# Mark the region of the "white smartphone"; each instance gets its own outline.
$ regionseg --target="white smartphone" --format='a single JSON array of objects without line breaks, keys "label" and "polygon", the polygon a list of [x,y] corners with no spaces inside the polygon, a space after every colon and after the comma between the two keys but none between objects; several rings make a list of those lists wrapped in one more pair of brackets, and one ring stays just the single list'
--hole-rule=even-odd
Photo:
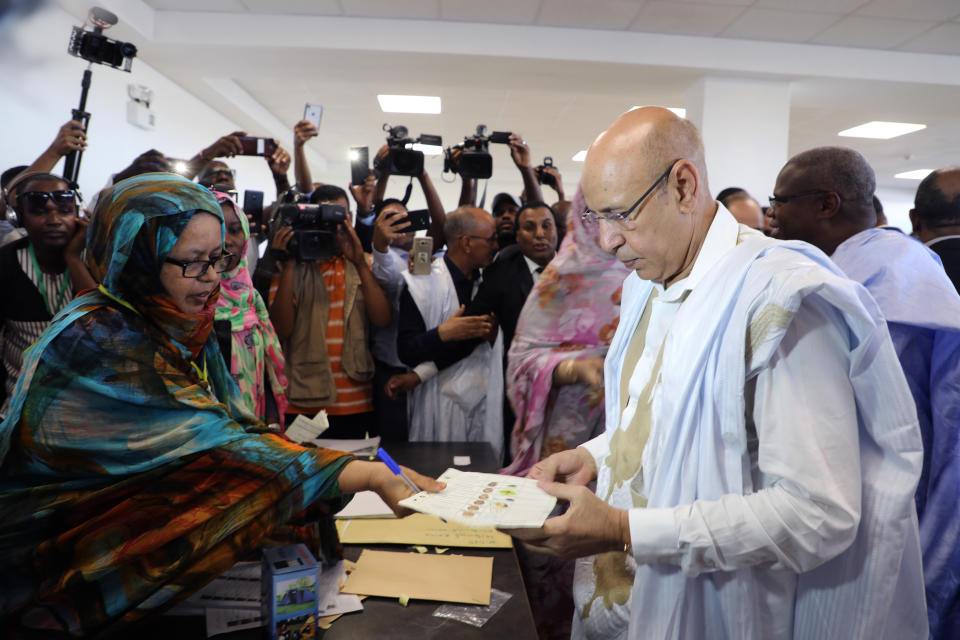
[{"label": "white smartphone", "polygon": [[413,253],[413,264],[412,273],[415,275],[429,275],[431,272],[431,262],[433,247],[433,240],[429,235],[422,237],[415,237],[413,240],[412,255]]},{"label": "white smartphone", "polygon": [[321,123],[323,111],[323,105],[306,103],[305,106],[303,119],[307,120],[314,124],[317,129],[319,130]]}]

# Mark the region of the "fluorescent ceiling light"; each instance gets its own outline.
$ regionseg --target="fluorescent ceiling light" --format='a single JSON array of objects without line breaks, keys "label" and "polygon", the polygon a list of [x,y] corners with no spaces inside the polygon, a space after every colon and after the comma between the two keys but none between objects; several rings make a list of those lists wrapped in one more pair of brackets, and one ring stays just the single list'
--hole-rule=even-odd
[{"label": "fluorescent ceiling light", "polygon": [[918,169],[899,173],[894,176],[895,178],[911,180],[922,180],[934,170],[932,169]]},{"label": "fluorescent ceiling light", "polygon": [[423,152],[425,155],[434,156],[440,155],[443,151],[443,147],[438,145],[429,145],[418,143],[414,143],[416,144],[411,145],[411,149]]},{"label": "fluorescent ceiling light", "polygon": [[576,162],[584,162],[587,152],[586,150],[579,150],[571,159]]},{"label": "fluorescent ceiling light", "polygon": [[[686,109],[678,107],[664,107],[679,117],[684,118],[686,117]],[[643,106],[649,106],[647,105],[635,105],[631,107],[630,111],[640,108]]]},{"label": "fluorescent ceiling light", "polygon": [[404,113],[437,114],[441,114],[441,99],[437,96],[390,95],[379,94],[377,98],[382,111],[388,113]]},{"label": "fluorescent ceiling light", "polygon": [[839,132],[838,135],[844,137],[853,137],[879,139],[889,139],[927,128],[925,124],[891,122],[881,121],[872,121],[861,125],[848,129]]}]

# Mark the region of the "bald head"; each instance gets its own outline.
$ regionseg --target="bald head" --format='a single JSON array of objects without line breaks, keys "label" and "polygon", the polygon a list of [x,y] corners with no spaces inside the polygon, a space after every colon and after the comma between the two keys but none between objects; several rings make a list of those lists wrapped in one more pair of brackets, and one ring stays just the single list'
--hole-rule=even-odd
[{"label": "bald head", "polygon": [[702,140],[692,123],[661,107],[644,107],[626,112],[614,121],[609,128],[599,135],[588,150],[582,177],[584,192],[597,192],[597,196],[609,192],[607,185],[622,185],[628,191],[637,195],[674,161],[681,158],[689,159],[699,172],[703,193],[708,193]]},{"label": "bald head", "polygon": [[479,208],[468,206],[461,206],[453,212],[447,215],[444,226],[444,234],[448,242],[453,242],[459,237],[476,233],[486,223],[493,224],[493,216],[489,213]]},{"label": "bald head", "polygon": [[922,181],[918,187],[915,198],[915,210],[921,221],[929,226],[960,225],[960,167],[948,167],[934,170]]},{"label": "bald head", "polygon": [[599,215],[599,244],[644,279],[667,285],[689,274],[717,208],[707,185],[703,145],[696,128],[688,121],[663,108],[645,107],[624,113],[605,131],[598,136],[588,151],[581,180],[583,193],[588,209]]}]

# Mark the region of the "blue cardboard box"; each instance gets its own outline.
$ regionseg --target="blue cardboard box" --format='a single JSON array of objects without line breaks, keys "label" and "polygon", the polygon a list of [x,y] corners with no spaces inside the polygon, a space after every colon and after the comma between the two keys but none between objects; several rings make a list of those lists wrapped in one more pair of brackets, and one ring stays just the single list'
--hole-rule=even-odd
[{"label": "blue cardboard box", "polygon": [[262,560],[261,606],[268,637],[272,640],[308,640],[317,636],[319,566],[305,545],[297,544],[264,549]]}]

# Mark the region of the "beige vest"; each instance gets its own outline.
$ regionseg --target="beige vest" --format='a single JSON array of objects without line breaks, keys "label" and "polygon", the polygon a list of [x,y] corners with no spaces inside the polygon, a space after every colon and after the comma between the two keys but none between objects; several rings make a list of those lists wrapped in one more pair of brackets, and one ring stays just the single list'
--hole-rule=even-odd
[{"label": "beige vest", "polygon": [[[297,302],[293,331],[283,346],[286,358],[286,373],[288,380],[287,398],[292,404],[310,407],[328,406],[336,402],[337,395],[325,339],[330,315],[330,302],[323,274],[316,263],[303,263],[295,266],[293,291]],[[345,294],[344,299],[344,339],[341,363],[344,373],[353,380],[363,382],[371,380],[374,373],[374,363],[369,347],[369,328],[360,276],[356,268],[349,260],[344,259]]]}]

